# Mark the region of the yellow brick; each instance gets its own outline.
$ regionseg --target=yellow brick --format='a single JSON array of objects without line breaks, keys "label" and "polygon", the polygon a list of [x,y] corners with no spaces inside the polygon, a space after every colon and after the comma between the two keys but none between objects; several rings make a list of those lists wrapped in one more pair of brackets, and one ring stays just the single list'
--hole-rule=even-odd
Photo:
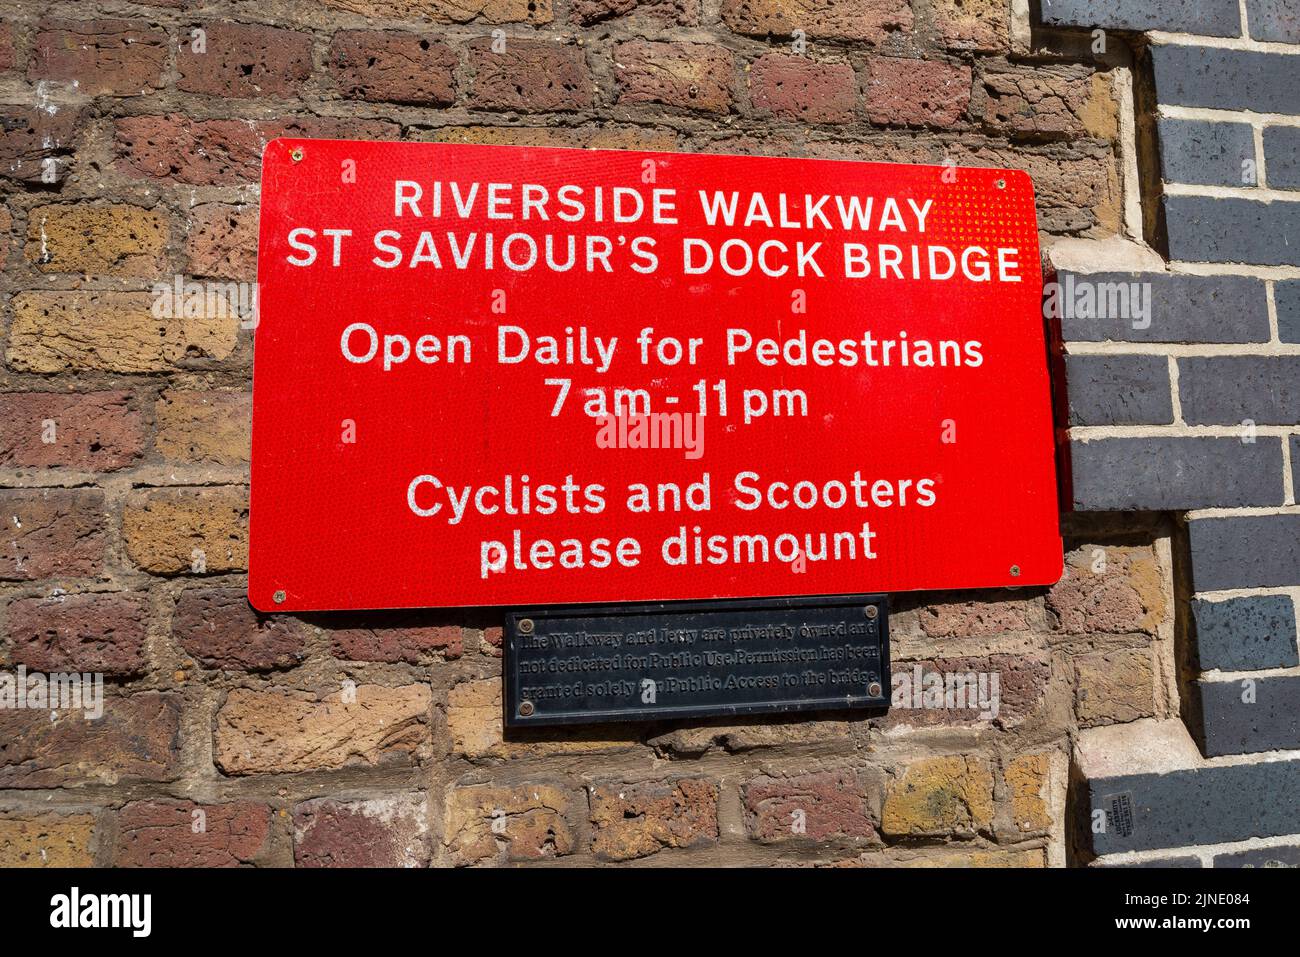
[{"label": "yellow brick", "polygon": [[9,364],[23,372],[50,373],[81,369],[128,373],[169,371],[184,359],[193,357],[225,359],[234,351],[239,327],[238,317],[156,318],[151,311],[154,298],[149,292],[60,292],[22,292],[13,298],[13,320],[7,352]]},{"label": "yellow brick", "polygon": [[170,228],[166,214],[161,208],[149,209],[127,204],[60,203],[33,208],[29,215],[25,252],[27,260],[43,272],[101,274],[128,276],[159,276],[165,268],[165,257]]},{"label": "yellow brick", "polygon": [[93,865],[90,849],[94,828],[94,818],[89,815],[66,815],[45,814],[28,817],[12,816],[0,817],[0,867],[88,867]]}]

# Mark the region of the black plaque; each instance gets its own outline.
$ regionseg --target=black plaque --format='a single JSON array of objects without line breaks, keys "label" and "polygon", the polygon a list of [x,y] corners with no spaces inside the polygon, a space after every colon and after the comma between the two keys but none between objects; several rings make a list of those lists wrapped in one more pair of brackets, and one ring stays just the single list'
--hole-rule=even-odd
[{"label": "black plaque", "polygon": [[519,727],[835,710],[887,710],[890,686],[887,595],[856,595],[790,599],[648,604],[570,609],[547,608],[511,610],[505,617],[504,719],[506,727]]}]

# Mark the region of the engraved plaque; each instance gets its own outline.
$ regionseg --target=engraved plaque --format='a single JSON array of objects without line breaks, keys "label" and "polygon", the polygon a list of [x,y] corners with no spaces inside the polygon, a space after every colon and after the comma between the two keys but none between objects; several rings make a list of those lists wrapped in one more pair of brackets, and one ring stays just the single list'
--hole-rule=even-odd
[{"label": "engraved plaque", "polygon": [[509,727],[844,710],[887,710],[890,688],[887,595],[859,595],[729,602],[679,603],[573,609],[546,608],[513,610],[505,616],[504,722]]}]

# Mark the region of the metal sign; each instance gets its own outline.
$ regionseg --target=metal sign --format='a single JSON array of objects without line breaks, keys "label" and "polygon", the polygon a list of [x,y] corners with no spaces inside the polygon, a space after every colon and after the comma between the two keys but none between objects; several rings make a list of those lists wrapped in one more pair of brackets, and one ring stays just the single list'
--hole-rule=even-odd
[{"label": "metal sign", "polygon": [[512,611],[505,616],[504,722],[506,727],[669,719],[835,710],[887,709],[890,698],[887,595],[862,595],[803,599],[772,599],[733,603],[682,603],[573,612],[546,608]]},{"label": "metal sign", "polygon": [[254,388],[250,600],[261,610],[308,610],[731,598],[1042,584],[1057,580],[1062,564],[1034,199],[1022,172],[769,158],[488,146],[279,139],[268,145],[263,161]]}]

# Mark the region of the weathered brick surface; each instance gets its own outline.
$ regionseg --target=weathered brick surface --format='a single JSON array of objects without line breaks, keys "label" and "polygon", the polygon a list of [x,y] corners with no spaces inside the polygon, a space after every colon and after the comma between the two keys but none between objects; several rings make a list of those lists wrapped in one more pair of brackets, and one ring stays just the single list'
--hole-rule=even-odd
[{"label": "weathered brick surface", "polygon": [[881,721],[882,727],[954,725],[998,721],[1004,726],[1013,725],[1036,710],[1044,697],[1050,676],[1050,665],[1044,654],[1035,653],[1023,655],[1007,654],[895,662],[893,666],[893,686],[891,690],[891,711]]},{"label": "weathered brick surface", "polygon": [[863,81],[865,112],[874,123],[896,125],[927,125],[945,127],[958,122],[965,114],[971,95],[971,73],[969,67],[938,62],[890,57],[875,57],[868,62]]},{"label": "weathered brick surface", "polygon": [[214,747],[216,764],[228,775],[280,773],[361,765],[410,764],[427,754],[430,741],[429,717],[430,691],[424,684],[393,688],[363,684],[321,697],[287,691],[232,689],[216,716]]},{"label": "weathered brick surface", "polygon": [[600,859],[620,861],[644,857],[668,848],[693,848],[715,844],[718,838],[718,786],[706,779],[686,778],[674,781],[595,785],[590,792],[593,853]]},{"label": "weathered brick surface", "polygon": [[1054,629],[1071,634],[1109,633],[1114,634],[1140,632],[1153,634],[1166,613],[1167,603],[1161,579],[1161,569],[1152,549],[1095,545],[1077,548],[1066,553],[1064,574],[1060,582],[1048,591],[1047,607]]},{"label": "weathered brick surface", "polygon": [[284,97],[293,94],[312,72],[312,40],[310,34],[263,25],[207,21],[197,26],[207,35],[204,50],[196,51],[194,42],[180,44],[176,55],[177,87],[187,92],[230,97]]},{"label": "weathered brick surface", "polygon": [[0,537],[0,580],[28,581],[54,577],[61,578],[95,576],[102,571],[106,543],[104,529],[105,521],[103,493],[95,490],[46,489],[17,490],[0,490],[0,515],[4,516],[5,534]]},{"label": "weathered brick surface", "polygon": [[205,203],[194,208],[189,213],[185,247],[189,275],[210,276],[238,280],[250,281],[256,279],[257,227],[257,206],[221,203]]},{"label": "weathered brick surface", "polygon": [[618,44],[614,52],[616,77],[620,90],[618,98],[621,104],[651,103],[714,113],[727,113],[731,107],[734,64],[732,54],[722,46],[709,44],[637,41]]},{"label": "weathered brick surface", "polygon": [[146,93],[161,86],[167,58],[168,37],[164,31],[144,21],[110,20],[77,20],[50,18],[41,21],[33,41],[28,70],[29,79],[75,84],[78,90],[92,96],[101,94],[128,95]]},{"label": "weathered brick surface", "polygon": [[403,796],[359,801],[315,800],[299,804],[293,811],[294,862],[301,867],[426,867],[430,861],[429,830],[424,796]]},{"label": "weathered brick surface", "polygon": [[745,783],[742,787],[747,832],[756,839],[765,843],[803,839],[819,841],[833,839],[874,840],[877,836],[877,828],[880,782],[872,776],[849,770],[811,773],[787,778],[760,776]]},{"label": "weathered brick surface", "polygon": [[27,867],[88,867],[93,864],[92,843],[94,839],[95,821],[93,816],[85,814],[6,814],[0,815],[0,867],[10,868]]},{"label": "weathered brick surface", "polygon": [[0,72],[12,71],[17,65],[17,54],[15,44],[15,31],[12,23],[6,22],[0,25]]},{"label": "weathered brick surface", "polygon": [[[48,169],[53,168],[55,184],[65,180],[71,161],[70,154],[80,131],[83,110],[66,107],[54,113],[29,106],[0,106],[0,174],[27,184],[43,183]],[[44,160],[50,160],[54,166],[47,167]]]},{"label": "weathered brick surface", "polygon": [[875,44],[883,42],[891,32],[909,32],[914,22],[911,7],[905,0],[848,0],[839,4],[828,0],[723,0],[721,10],[722,21],[735,32],[753,36],[789,36],[795,28],[803,30],[808,37],[820,39],[855,40]]},{"label": "weathered brick surface", "polygon": [[848,63],[822,63],[799,56],[770,53],[759,58],[752,64],[749,78],[750,96],[755,108],[783,117],[813,123],[844,123],[852,120],[856,101],[856,76]]},{"label": "weathered brick surface", "polygon": [[172,614],[172,633],[182,648],[205,666],[230,670],[261,670],[291,667],[304,659],[304,636],[291,620],[260,614],[252,609],[242,588],[188,588],[181,595]]},{"label": "weathered brick surface", "polygon": [[131,464],[143,454],[146,430],[142,415],[133,408],[130,393],[121,391],[79,393],[45,392],[0,392],[0,465],[7,467],[64,467],[89,471],[109,472]]},{"label": "weathered brick surface", "polygon": [[0,710],[0,788],[43,788],[174,780],[179,772],[180,718],[181,704],[176,696],[157,692],[142,692],[128,696],[104,694],[102,716],[90,721],[82,711],[61,710],[53,721],[49,709]]},{"label": "weathered brick surface", "polygon": [[591,106],[593,101],[592,81],[580,48],[574,45],[546,41],[516,40],[508,43],[504,53],[493,53],[490,40],[476,40],[469,44],[470,55],[474,64],[474,76],[469,96],[469,104],[482,109],[544,111],[582,110]]},{"label": "weathered brick surface", "polygon": [[299,117],[277,122],[246,121],[230,119],[197,120],[177,113],[162,115],[136,115],[119,118],[114,125],[114,144],[118,165],[128,174],[183,184],[224,186],[255,183],[259,180],[262,148],[278,136],[294,135],[317,138],[392,139],[399,130],[397,124],[377,120],[322,117]]},{"label": "weathered brick surface", "polygon": [[643,18],[651,22],[670,22],[685,25],[699,23],[701,0],[576,0],[572,5],[573,14],[582,24],[587,25],[619,17],[632,16]]},{"label": "weathered brick surface", "polygon": [[400,19],[418,21],[426,18],[445,23],[462,23],[477,21],[493,24],[526,22],[536,24],[549,23],[553,17],[551,0],[321,0],[328,6],[362,15],[369,19]]},{"label": "weathered brick surface", "polygon": [[1152,657],[1150,649],[1146,647],[1088,654],[1076,659],[1077,678],[1076,687],[1076,714],[1081,727],[1127,722],[1154,715],[1156,707]]},{"label": "weathered brick surface", "polygon": [[607,728],[547,729],[544,733],[516,734],[506,741],[502,715],[502,692],[500,679],[493,678],[460,683],[449,691],[446,719],[447,729],[451,737],[452,753],[473,759],[514,758],[542,755],[578,754],[625,750],[631,746],[626,738],[607,735]]},{"label": "weathered brick surface", "polygon": [[1262,425],[1289,425],[1300,422],[1300,356],[1281,356],[1259,357],[1223,356],[1211,358],[1185,358],[1179,360],[1179,391],[1184,419],[1190,424],[1216,424],[1237,425],[1247,421]]},{"label": "weathered brick surface", "polygon": [[157,277],[163,273],[170,230],[169,218],[162,208],[147,209],[124,203],[60,203],[36,207],[29,212],[25,251],[27,260],[45,273],[90,273],[128,276]]},{"label": "weathered brick surface", "polygon": [[508,787],[457,787],[448,795],[444,841],[453,862],[458,865],[531,861],[566,856],[574,853],[577,842],[570,819],[574,803],[572,795],[560,786],[539,783]]},{"label": "weathered brick surface", "polygon": [[397,613],[388,615],[367,615],[353,627],[337,627],[347,621],[333,616],[327,624],[332,653],[340,659],[362,661],[405,662],[416,665],[439,658],[450,659],[459,658],[463,651],[463,629],[457,625],[432,625],[423,623],[431,616],[416,613]]},{"label": "weathered brick surface", "polygon": [[1079,135],[1106,130],[1107,119],[1099,102],[1104,102],[1105,92],[1097,89],[1092,76],[1082,68],[1008,65],[987,68],[980,76],[980,117],[989,126],[1024,134],[1062,134]]},{"label": "weathered brick surface", "polygon": [[117,815],[117,839],[113,851],[113,867],[233,867],[253,864],[265,853],[270,835],[272,811],[266,804],[244,801],[225,804],[200,805],[189,801],[139,801],[125,805]]},{"label": "weathered brick surface", "polygon": [[149,292],[58,292],[23,292],[13,298],[14,316],[7,347],[8,364],[23,371],[45,373],[82,370],[133,373],[158,372],[176,369],[193,360],[223,360],[233,353],[240,325],[237,313],[225,316],[157,318],[153,313],[155,297]]},{"label": "weathered brick surface", "polygon": [[1026,833],[1042,832],[1051,828],[1053,819],[1048,792],[1051,787],[1051,754],[1041,752],[1016,756],[1006,766],[1004,773],[1005,782],[1011,793],[1011,807],[1014,824],[1019,831]]},{"label": "weathered brick surface", "polygon": [[1008,4],[999,0],[931,0],[930,5],[936,29],[945,46],[953,50],[971,50],[1000,53],[1008,51],[1010,43],[1010,21]]},{"label": "weathered brick surface", "polygon": [[888,785],[882,810],[881,829],[888,836],[938,836],[945,835],[970,836],[991,827],[994,809],[992,772],[981,758],[958,755],[923,759],[906,767]]},{"label": "weathered brick surface", "polygon": [[13,600],[5,607],[5,622],[13,660],[33,670],[45,672],[101,672],[108,675],[128,675],[144,672],[147,663],[145,646],[148,609],[144,595],[119,593],[61,595],[49,598],[29,598]]},{"label": "weathered brick surface", "polygon": [[122,533],[128,558],[142,569],[156,574],[213,573],[246,570],[248,557],[248,515],[247,490],[239,488],[141,490],[132,494],[123,509]]},{"label": "weathered brick surface", "polygon": [[161,395],[154,408],[157,431],[155,441],[157,451],[170,461],[219,465],[236,465],[247,463],[250,458],[252,398],[248,391],[214,390],[168,390]]},{"label": "weathered brick surface", "polygon": [[444,107],[453,102],[456,96],[454,72],[459,58],[451,48],[424,35],[391,31],[339,31],[331,41],[329,61],[339,93],[346,98]]}]

